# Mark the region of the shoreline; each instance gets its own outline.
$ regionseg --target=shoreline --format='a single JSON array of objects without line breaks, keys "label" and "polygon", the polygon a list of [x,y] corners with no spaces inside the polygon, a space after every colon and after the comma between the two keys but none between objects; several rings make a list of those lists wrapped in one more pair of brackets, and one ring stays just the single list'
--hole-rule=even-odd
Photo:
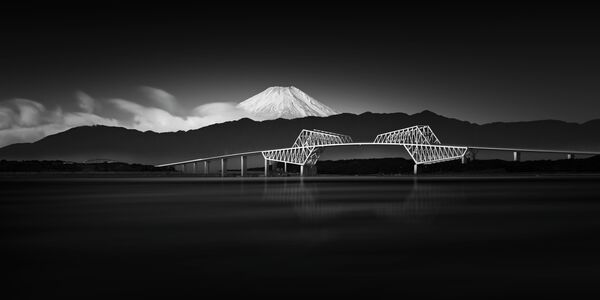
[{"label": "shoreline", "polygon": [[410,175],[323,175],[302,177],[296,176],[275,176],[271,177],[255,176],[244,177],[234,176],[223,177],[185,174],[176,174],[160,172],[155,173],[147,172],[111,172],[83,173],[75,172],[71,173],[61,172],[40,172],[36,173],[16,172],[14,173],[0,173],[0,182],[21,181],[67,181],[71,180],[80,181],[165,181],[192,182],[328,182],[345,181],[349,182],[374,181],[390,182],[395,181],[401,182],[414,181],[500,181],[523,180],[600,180],[600,173],[478,173],[432,174]]}]

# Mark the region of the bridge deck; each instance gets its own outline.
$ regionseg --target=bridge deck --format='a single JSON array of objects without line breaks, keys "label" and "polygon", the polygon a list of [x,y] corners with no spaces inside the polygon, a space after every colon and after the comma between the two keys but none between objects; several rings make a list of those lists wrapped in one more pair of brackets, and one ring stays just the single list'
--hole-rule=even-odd
[{"label": "bridge deck", "polygon": [[[454,145],[428,145],[426,146],[443,147],[458,147],[472,149],[476,150],[493,151],[523,152],[538,153],[566,154],[583,155],[600,155],[600,152],[590,151],[578,151],[564,150],[542,149],[514,148],[490,147],[476,146]],[[289,149],[293,147],[285,147],[287,148],[269,149],[229,154],[189,160],[156,165],[158,167],[174,166],[191,163],[221,159],[226,158],[253,155],[258,155],[265,151],[273,151]],[[334,144],[314,146],[294,147],[295,148],[311,148],[355,146],[421,146],[424,144],[393,143],[354,142],[352,143]]]}]

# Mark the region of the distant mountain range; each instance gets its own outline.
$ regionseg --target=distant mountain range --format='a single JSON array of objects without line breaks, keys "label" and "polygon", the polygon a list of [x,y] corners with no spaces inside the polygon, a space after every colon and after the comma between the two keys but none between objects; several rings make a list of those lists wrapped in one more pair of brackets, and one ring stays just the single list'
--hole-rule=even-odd
[{"label": "distant mountain range", "polygon": [[194,130],[162,133],[144,132],[117,127],[95,126],[78,127],[45,138],[33,143],[13,144],[0,149],[0,159],[18,160],[29,159],[59,159],[79,162],[95,158],[109,158],[113,160],[136,163],[155,164],[223,154],[290,146],[301,129],[318,129],[348,134],[356,141],[372,141],[376,134],[419,124],[430,125],[443,144],[512,147],[549,148],[555,149],[600,151],[600,119],[590,121],[582,124],[551,120],[506,123],[499,122],[480,125],[442,116],[429,111],[424,111],[411,115],[400,113],[381,114],[377,113],[365,113],[358,115],[345,113],[322,117],[312,117],[258,121],[243,119],[209,126]]}]

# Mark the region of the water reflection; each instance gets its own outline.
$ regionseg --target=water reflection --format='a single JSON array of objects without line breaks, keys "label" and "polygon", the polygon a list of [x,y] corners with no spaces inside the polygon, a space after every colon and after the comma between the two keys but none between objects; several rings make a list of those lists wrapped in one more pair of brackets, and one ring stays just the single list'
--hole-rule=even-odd
[{"label": "water reflection", "polygon": [[39,298],[49,295],[75,297],[95,291],[100,299],[113,298],[117,295],[163,296],[173,298],[173,291],[190,291],[197,295],[224,295],[227,290],[246,296],[291,295],[309,298],[316,295],[353,296],[365,290],[368,299],[415,293],[428,298],[459,298],[470,292],[476,297],[508,289],[507,294],[522,294],[525,286],[537,294],[557,294],[548,287],[559,287],[570,293],[575,290],[590,291],[596,289],[600,267],[598,238],[600,207],[599,180],[582,178],[510,179],[412,180],[344,177],[340,178],[313,178],[304,182],[263,179],[112,179],[5,182],[0,191],[0,215],[5,233],[0,241],[0,247],[13,263],[3,267],[17,283],[8,282],[8,292],[26,293],[19,298]]},{"label": "water reflection", "polygon": [[356,185],[346,182],[289,182],[265,183],[262,200],[271,202],[286,203],[291,206],[299,218],[307,220],[318,220],[350,217],[355,218],[392,218],[404,222],[430,222],[435,216],[452,207],[453,203],[459,199],[464,199],[465,193],[463,184],[442,184],[433,182],[420,182],[416,181],[381,182],[363,183]]}]

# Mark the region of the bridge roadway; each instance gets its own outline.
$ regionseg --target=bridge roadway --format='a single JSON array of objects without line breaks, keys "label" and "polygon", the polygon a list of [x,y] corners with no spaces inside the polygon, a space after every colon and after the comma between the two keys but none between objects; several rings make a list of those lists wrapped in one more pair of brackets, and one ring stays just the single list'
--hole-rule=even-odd
[{"label": "bridge roadway", "polygon": [[[194,172],[196,172],[196,163],[204,162],[204,173],[208,175],[209,167],[209,161],[221,160],[221,176],[224,176],[226,172],[226,159],[234,157],[241,157],[241,175],[246,176],[246,157],[253,155],[262,155],[262,151],[270,151],[285,150],[293,148],[317,148],[336,147],[359,146],[422,146],[422,144],[400,143],[385,143],[363,142],[353,142],[351,143],[329,144],[322,145],[291,147],[253,151],[222,155],[195,159],[156,165],[156,167],[179,166],[183,166],[185,172],[185,164],[193,164]],[[474,160],[474,154],[479,151],[494,151],[513,152],[513,161],[520,161],[521,157],[521,153],[538,153],[561,154],[566,154],[568,159],[572,159],[577,155],[591,156],[596,155],[600,155],[600,152],[590,151],[557,150],[549,149],[512,148],[495,147],[452,145],[434,145],[438,147],[447,147],[452,148],[459,147],[466,148],[471,151]],[[265,176],[268,176],[268,166],[269,160],[265,159]],[[417,174],[417,166],[416,163],[414,173]],[[301,166],[301,175],[303,175],[303,166]],[[284,167],[287,171],[287,162]],[[461,160],[465,163],[465,157]]]}]

